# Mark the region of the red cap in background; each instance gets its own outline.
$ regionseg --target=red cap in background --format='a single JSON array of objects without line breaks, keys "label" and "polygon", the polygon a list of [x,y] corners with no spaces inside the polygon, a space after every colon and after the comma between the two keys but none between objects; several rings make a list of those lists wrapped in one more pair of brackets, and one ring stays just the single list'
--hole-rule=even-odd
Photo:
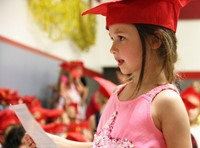
[{"label": "red cap in background", "polygon": [[98,91],[107,98],[109,98],[116,87],[118,85],[115,84],[111,81],[104,78],[98,77],[96,77],[95,75],[94,80],[96,80],[99,84],[100,85]]},{"label": "red cap in background", "polygon": [[20,103],[19,102],[20,97],[18,93],[19,92],[9,89],[5,88],[1,88],[0,91],[0,100],[4,102],[5,104],[2,105],[7,105],[12,104],[12,105]]},{"label": "red cap in background", "polygon": [[99,104],[95,101],[97,97],[96,98],[97,94],[95,94],[97,93],[93,94],[87,106],[86,111],[86,119],[89,119],[90,116],[98,112],[98,110],[99,112],[101,107],[100,104]]},{"label": "red cap in background", "polygon": [[17,117],[13,111],[9,109],[5,109],[7,110],[1,110],[0,113],[0,133],[2,133],[4,129],[8,126],[12,124],[20,124],[20,123]]},{"label": "red cap in background", "polygon": [[[181,92],[180,93],[182,99],[184,103],[187,110],[188,111],[191,109],[193,109],[197,107],[198,107],[198,106],[200,103],[200,93],[195,90],[193,86],[190,86],[188,87],[184,90]],[[199,104],[197,103],[192,102],[195,100],[199,102]]]},{"label": "red cap in background", "polygon": [[42,128],[47,132],[53,134],[63,133],[67,131],[68,129],[68,125],[64,123],[61,123],[54,122],[44,125],[42,125]]},{"label": "red cap in background", "polygon": [[54,120],[60,117],[61,117],[61,116],[64,111],[65,110],[59,109],[45,109],[46,111],[46,117],[50,119],[54,119]]},{"label": "red cap in background", "polygon": [[199,107],[188,100],[187,99],[183,99],[183,101],[187,111],[188,111],[197,107]]},{"label": "red cap in background", "polygon": [[24,96],[20,97],[20,98],[23,104],[24,102],[28,107],[30,109],[33,107],[40,107],[41,105],[41,100],[38,99],[34,96]]},{"label": "red cap in background", "polygon": [[182,98],[182,99],[186,99],[190,96],[193,96],[199,99],[200,102],[200,93],[199,93],[196,91],[195,90],[193,86],[189,86],[191,87],[188,87],[180,93]]},{"label": "red cap in background", "polygon": [[76,141],[82,142],[86,142],[86,140],[82,134],[75,132],[67,132],[67,136],[66,139]]}]

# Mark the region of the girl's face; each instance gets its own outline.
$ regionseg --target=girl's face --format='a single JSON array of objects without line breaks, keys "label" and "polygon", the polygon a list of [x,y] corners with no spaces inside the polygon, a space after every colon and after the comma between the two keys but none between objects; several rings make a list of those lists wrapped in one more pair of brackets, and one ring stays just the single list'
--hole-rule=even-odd
[{"label": "girl's face", "polygon": [[131,24],[115,24],[110,26],[109,27],[109,34],[111,38],[113,41],[110,51],[114,56],[114,57],[117,62],[120,69],[123,74],[129,74],[139,72],[141,68],[142,54],[142,46],[138,32],[135,26]]}]

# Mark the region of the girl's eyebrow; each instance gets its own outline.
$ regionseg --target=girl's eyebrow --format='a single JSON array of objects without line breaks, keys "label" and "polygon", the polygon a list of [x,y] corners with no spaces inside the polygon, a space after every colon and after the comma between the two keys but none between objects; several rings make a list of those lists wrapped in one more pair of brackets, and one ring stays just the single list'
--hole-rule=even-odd
[{"label": "girl's eyebrow", "polygon": [[116,34],[119,33],[123,33],[123,31],[119,29],[117,29],[113,32]]},{"label": "girl's eyebrow", "polygon": [[[119,29],[116,29],[113,34],[124,33],[124,32]],[[109,35],[110,36],[111,36],[110,32]]]}]

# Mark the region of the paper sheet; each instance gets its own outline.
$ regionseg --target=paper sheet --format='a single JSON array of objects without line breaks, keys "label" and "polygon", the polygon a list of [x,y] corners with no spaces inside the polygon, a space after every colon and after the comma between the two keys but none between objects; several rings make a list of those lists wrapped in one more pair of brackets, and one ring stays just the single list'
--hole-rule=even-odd
[{"label": "paper sheet", "polygon": [[32,138],[36,144],[37,148],[57,148],[57,145],[49,138],[45,132],[41,127],[38,122],[34,119],[32,115],[25,104],[19,104],[17,105],[10,105],[10,107],[15,113],[19,119],[22,125],[26,131]]}]

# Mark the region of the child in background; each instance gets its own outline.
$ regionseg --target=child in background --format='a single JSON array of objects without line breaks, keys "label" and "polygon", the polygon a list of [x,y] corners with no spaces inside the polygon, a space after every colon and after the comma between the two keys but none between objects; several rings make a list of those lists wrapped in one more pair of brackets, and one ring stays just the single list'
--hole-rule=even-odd
[{"label": "child in background", "polygon": [[109,98],[110,97],[106,97],[102,91],[101,92],[102,88],[102,87],[101,85],[95,94],[96,94],[95,102],[98,104],[99,104],[100,109],[96,113],[91,115],[89,118],[90,125],[90,129],[93,135],[95,134],[99,121],[100,117],[102,114],[107,102]]},{"label": "child in background", "polygon": [[80,118],[81,120],[85,120],[86,119],[85,115],[86,109],[87,99],[89,90],[86,77],[84,76],[83,75],[83,65],[81,66],[82,65],[78,65],[73,67],[75,68],[72,70],[73,80],[76,88],[81,98],[79,106],[79,108],[81,115],[80,113]]},{"label": "child in background", "polygon": [[74,84],[72,76],[70,72],[63,70],[64,71],[60,77],[59,88],[59,99],[57,107],[59,109],[65,109],[68,104],[71,103],[75,103],[80,104],[81,100],[80,94],[79,93],[77,89],[76,88],[75,84]]},{"label": "child in background", "polygon": [[5,129],[4,134],[5,140],[3,144],[3,148],[29,148],[24,144],[23,139],[24,134],[25,136],[25,131],[23,127],[20,125],[16,124],[12,124],[10,125]]},{"label": "child in background", "polygon": [[195,145],[196,143],[196,147],[200,147],[200,125],[199,121],[200,111],[200,82],[198,81],[194,81],[192,85],[188,87],[181,92],[181,96],[184,102],[187,109],[190,122],[191,131],[192,137],[196,142],[195,144],[194,142],[193,148],[195,148],[194,144]]},{"label": "child in background", "polygon": [[[188,101],[190,101],[194,106],[195,104],[195,107],[188,110],[188,114],[190,122],[190,128],[191,126],[190,132],[191,130],[191,135],[193,136],[193,140],[194,138],[196,142],[196,147],[199,148],[200,146],[200,124],[198,122],[198,118],[200,115],[200,101],[199,99],[194,97],[195,98],[190,97]],[[193,147],[194,148],[195,148],[194,144]]]},{"label": "child in background", "polygon": [[[116,84],[111,81],[104,78],[98,77],[94,77],[94,81],[95,79],[99,84],[99,86],[95,93],[95,104],[98,104],[99,106],[99,110],[93,114],[89,117],[90,125],[90,129],[93,135],[95,134],[99,121],[100,118],[103,112],[108,100],[112,94],[116,87]],[[90,106],[87,107],[90,108]]]},{"label": "child in background", "polygon": [[[113,42],[110,50],[117,62],[122,73],[131,75],[128,82],[119,86],[117,90],[112,94],[108,101],[100,120],[94,139],[93,143],[79,143],[67,140],[52,135],[48,135],[61,147],[85,148],[88,147],[107,147],[112,148],[121,147],[126,148],[131,147],[148,148],[152,147],[161,148],[192,148],[189,121],[186,110],[178,91],[174,83],[176,78],[174,73],[174,65],[177,60],[177,43],[175,35],[179,13],[181,8],[188,3],[188,0],[117,0],[119,1],[106,2],[83,13],[83,15],[88,14],[100,14],[106,17],[106,27]],[[29,142],[30,137],[25,135],[25,139]]]}]

